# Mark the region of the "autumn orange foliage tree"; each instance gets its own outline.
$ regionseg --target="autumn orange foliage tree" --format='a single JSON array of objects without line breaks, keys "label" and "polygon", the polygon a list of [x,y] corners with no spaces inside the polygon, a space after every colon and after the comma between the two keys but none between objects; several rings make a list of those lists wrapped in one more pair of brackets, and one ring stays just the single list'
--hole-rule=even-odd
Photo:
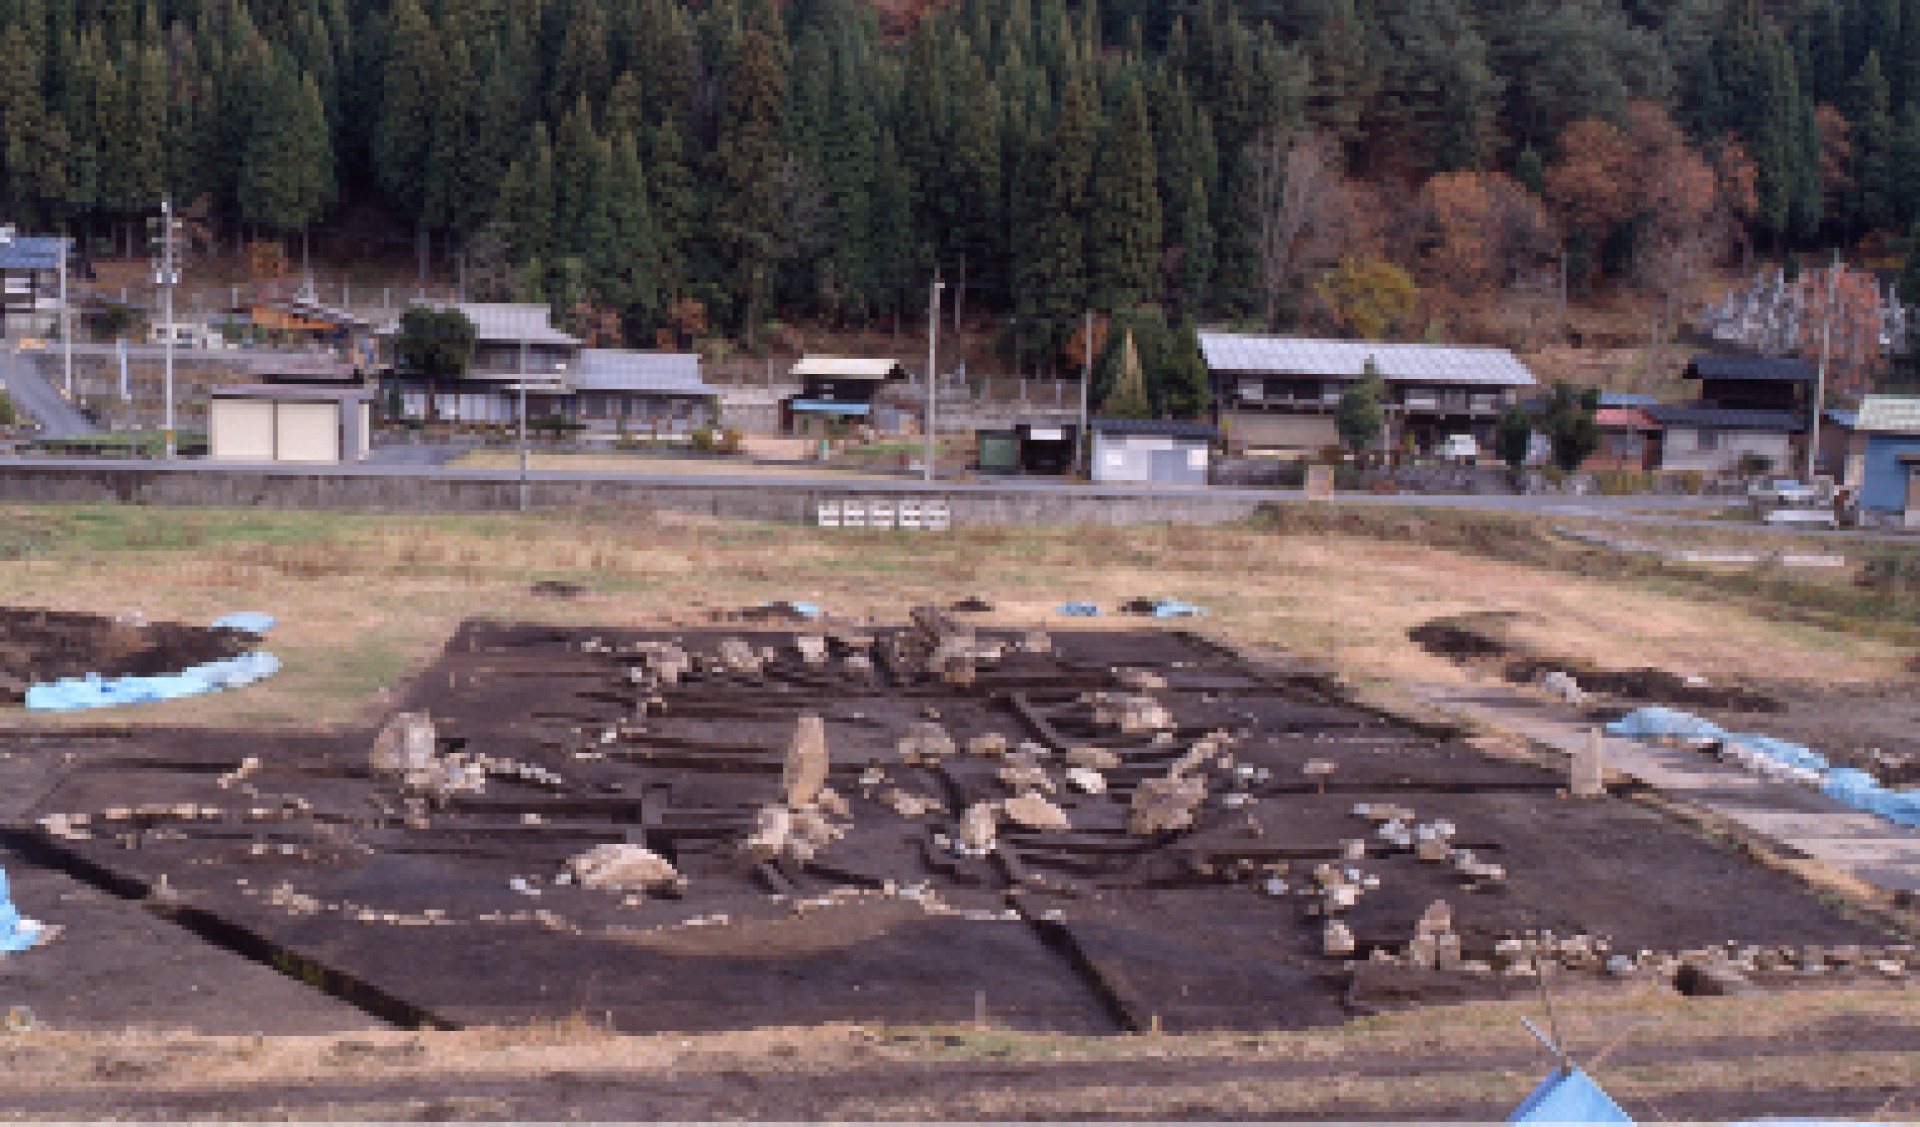
[{"label": "autumn orange foliage tree", "polygon": [[1871,273],[1841,266],[1804,270],[1794,281],[1802,311],[1799,321],[1799,348],[1804,357],[1817,361],[1822,348],[1823,329],[1831,325],[1828,353],[1830,363],[1829,390],[1855,396],[1867,390],[1882,359],[1882,303],[1878,282]]}]

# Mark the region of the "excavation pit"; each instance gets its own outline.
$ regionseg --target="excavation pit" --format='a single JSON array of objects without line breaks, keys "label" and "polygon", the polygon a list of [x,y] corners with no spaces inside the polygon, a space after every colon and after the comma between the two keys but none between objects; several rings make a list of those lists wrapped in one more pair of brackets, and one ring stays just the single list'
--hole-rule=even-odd
[{"label": "excavation pit", "polygon": [[[1757,946],[1885,949],[1896,938],[1841,914],[1790,879],[1626,799],[1567,800],[1563,772],[1491,757],[1469,744],[1412,731],[1346,702],[1316,675],[1250,661],[1185,631],[1148,629],[1028,633],[971,626],[929,610],[902,627],[627,630],[468,623],[398,707],[432,718],[438,757],[484,773],[485,787],[420,788],[369,769],[370,731],[327,737],[167,731],[120,741],[48,736],[0,764],[0,793],[26,794],[15,822],[41,861],[200,920],[200,930],[396,1019],[458,1026],[592,1015],[629,1031],[716,1030],[847,1021],[925,1024],[988,1018],[1014,1028],[1076,1032],[1294,1028],[1339,1022],[1372,1004],[1355,987],[1356,961],[1325,955],[1317,872],[1355,881],[1357,902],[1338,909],[1361,959],[1401,956],[1433,901],[1449,902],[1464,968],[1392,967],[1389,1005],[1535,993],[1535,980],[1497,967],[1503,945],[1535,932],[1596,938],[1627,954]],[[788,746],[800,715],[820,716],[830,751],[827,800],[774,817],[790,832],[825,823],[820,841],[766,848],[768,808],[782,808]],[[675,866],[685,885],[674,893],[610,891],[561,880],[569,858],[606,845],[644,847]],[[1355,807],[1409,810],[1405,832],[1448,821],[1453,860],[1429,860]],[[1148,833],[1136,796],[1185,778],[1204,794]],[[1066,817],[1067,829],[1022,826],[1003,807],[1026,790]],[[967,848],[969,810],[992,807],[991,849]],[[1629,980],[1570,962],[1566,975],[1598,990]],[[1097,791],[1071,782],[1068,764],[1100,764]],[[824,660],[803,653],[800,637],[825,637]]]}]

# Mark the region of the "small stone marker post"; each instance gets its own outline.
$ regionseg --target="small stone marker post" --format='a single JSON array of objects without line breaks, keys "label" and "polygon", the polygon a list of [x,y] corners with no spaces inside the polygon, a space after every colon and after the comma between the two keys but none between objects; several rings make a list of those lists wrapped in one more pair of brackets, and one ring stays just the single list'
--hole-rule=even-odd
[{"label": "small stone marker post", "polygon": [[1574,753],[1571,758],[1569,785],[1572,796],[1576,798],[1596,798],[1605,796],[1604,779],[1604,756],[1603,737],[1600,727],[1590,729],[1584,747]]}]

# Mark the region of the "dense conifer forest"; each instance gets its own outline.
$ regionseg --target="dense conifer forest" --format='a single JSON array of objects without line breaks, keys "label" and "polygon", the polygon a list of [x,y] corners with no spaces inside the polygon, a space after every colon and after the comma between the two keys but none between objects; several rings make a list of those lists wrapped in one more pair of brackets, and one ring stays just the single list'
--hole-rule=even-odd
[{"label": "dense conifer forest", "polygon": [[1630,284],[1663,294],[1736,255],[1903,237],[1920,215],[1920,0],[969,0],[906,11],[841,0],[0,0],[0,211],[23,227],[132,238],[164,192],[253,237],[322,232],[353,208],[460,260],[480,295],[549,301],[593,336],[644,343],[714,331],[748,335],[772,319],[857,327],[920,313],[935,270],[960,291],[968,315],[995,316],[1024,346],[1059,347],[1086,308],[1171,326],[1202,319],[1391,333],[1415,294],[1520,307],[1563,285]]}]

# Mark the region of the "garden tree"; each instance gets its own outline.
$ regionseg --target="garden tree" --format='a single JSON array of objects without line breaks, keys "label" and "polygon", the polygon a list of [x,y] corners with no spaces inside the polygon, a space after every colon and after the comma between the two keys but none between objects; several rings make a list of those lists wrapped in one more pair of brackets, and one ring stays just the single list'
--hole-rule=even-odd
[{"label": "garden tree", "polygon": [[1123,336],[1118,370],[1112,388],[1102,402],[1100,412],[1103,417],[1119,419],[1146,419],[1152,417],[1152,407],[1147,395],[1146,386],[1140,359],[1131,332]]},{"label": "garden tree", "polygon": [[1525,466],[1531,452],[1533,433],[1532,419],[1518,403],[1509,403],[1503,409],[1495,425],[1495,446],[1498,457],[1513,471],[1517,472]]},{"label": "garden tree", "polygon": [[773,268],[780,215],[779,180],[785,159],[780,147],[783,71],[779,48],[765,32],[755,29],[744,34],[727,77],[718,143],[713,154],[712,169],[717,192],[715,214],[717,240],[734,267],[735,294],[741,301],[739,322],[750,335],[755,331]]},{"label": "garden tree", "polygon": [[1107,123],[1093,165],[1088,236],[1092,290],[1096,303],[1110,307],[1133,305],[1148,297],[1156,296],[1163,232],[1152,128],[1141,86],[1133,82],[1123,96],[1119,113]]},{"label": "garden tree", "polygon": [[1341,334],[1364,340],[1384,339],[1396,328],[1406,323],[1418,306],[1419,289],[1410,274],[1399,267],[1378,259],[1349,256],[1315,280],[1314,291],[1328,319]]},{"label": "garden tree", "polygon": [[1849,269],[1845,264],[1804,270],[1793,283],[1802,312],[1796,345],[1802,356],[1817,362],[1825,344],[1830,366],[1828,385],[1830,391],[1853,396],[1870,390],[1882,360],[1882,300],[1880,283],[1870,271]]},{"label": "garden tree", "polygon": [[1543,415],[1543,429],[1550,442],[1553,461],[1564,472],[1572,473],[1599,448],[1600,434],[1597,419],[1600,392],[1594,388],[1577,389],[1563,382],[1556,382],[1548,397]]},{"label": "garden tree", "polygon": [[396,366],[401,372],[427,379],[429,390],[427,398],[429,421],[435,416],[436,390],[441,381],[455,379],[464,373],[471,361],[475,340],[475,327],[465,314],[454,308],[439,309],[416,304],[403,315],[394,342]]},{"label": "garden tree", "polygon": [[1342,393],[1335,411],[1335,426],[1341,440],[1353,454],[1361,454],[1378,441],[1385,424],[1384,404],[1387,397],[1387,387],[1373,359],[1369,358],[1365,364],[1361,378],[1349,385]]}]

